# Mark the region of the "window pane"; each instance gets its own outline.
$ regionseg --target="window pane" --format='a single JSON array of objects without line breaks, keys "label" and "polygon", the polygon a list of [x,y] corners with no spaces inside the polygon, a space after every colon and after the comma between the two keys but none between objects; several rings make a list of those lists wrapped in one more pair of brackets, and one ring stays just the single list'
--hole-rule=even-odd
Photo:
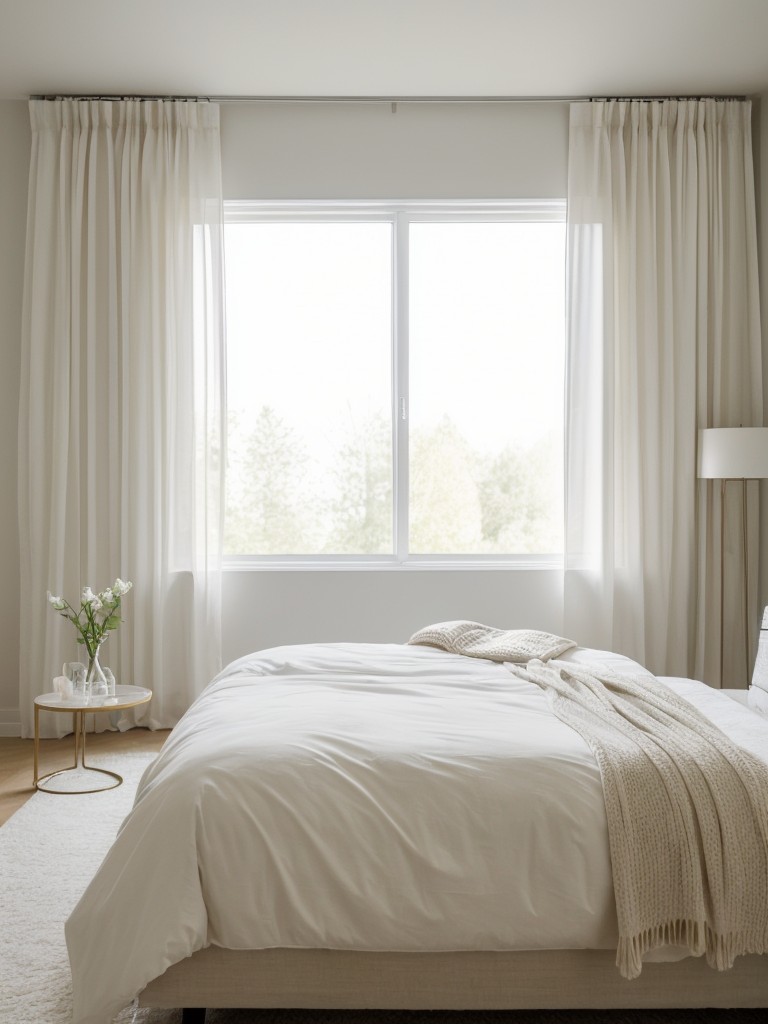
[{"label": "window pane", "polygon": [[393,551],[391,421],[392,228],[390,223],[254,222],[226,225],[228,464],[225,547],[227,554],[375,554]]},{"label": "window pane", "polygon": [[564,224],[515,222],[481,223],[412,223],[410,230],[410,307],[409,318],[410,370],[410,479],[409,516],[410,552],[425,554],[550,554],[562,551],[562,479],[564,336]]}]

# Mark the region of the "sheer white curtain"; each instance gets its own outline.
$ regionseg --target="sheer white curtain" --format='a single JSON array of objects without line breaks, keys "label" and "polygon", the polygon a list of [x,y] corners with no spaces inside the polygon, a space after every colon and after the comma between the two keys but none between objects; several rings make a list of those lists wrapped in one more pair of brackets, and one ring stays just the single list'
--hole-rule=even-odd
[{"label": "sheer white curtain", "polygon": [[[761,359],[754,189],[749,102],[702,100],[575,104],[571,107],[568,210],[569,314],[565,610],[566,632],[583,643],[625,652],[659,673],[690,675],[717,684],[719,675],[719,490],[696,476],[697,428],[762,425]],[[738,503],[727,513],[726,622],[727,632],[741,629]],[[726,686],[744,682],[743,645],[734,645],[725,669]]]},{"label": "sheer white curtain", "polygon": [[[219,666],[223,431],[222,207],[218,107],[214,104],[179,101],[31,101],[32,144],[25,281],[20,412],[21,681],[20,704],[23,734],[31,735],[33,696],[47,690],[64,661],[83,660],[73,627],[47,607],[46,590],[76,601],[84,584],[100,591],[118,575],[135,583],[122,605],[124,622],[103,647],[101,659],[121,681],[152,687],[155,699],[136,718],[150,727],[172,726]],[[45,716],[48,735],[70,728],[67,716]]]}]

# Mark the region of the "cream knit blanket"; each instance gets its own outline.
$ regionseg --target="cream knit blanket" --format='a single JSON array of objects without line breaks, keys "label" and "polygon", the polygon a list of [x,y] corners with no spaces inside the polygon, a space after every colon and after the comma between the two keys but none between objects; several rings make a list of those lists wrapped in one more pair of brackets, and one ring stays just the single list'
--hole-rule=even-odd
[{"label": "cream knit blanket", "polygon": [[666,945],[682,945],[695,955],[705,954],[710,966],[726,970],[739,954],[768,952],[768,765],[734,743],[693,706],[663,684],[646,676],[623,676],[600,669],[599,676],[583,666],[532,661],[526,667],[507,665],[512,674],[542,687],[556,716],[580,733],[594,753],[600,769],[604,793],[619,930],[617,965],[622,975],[630,979],[640,975],[644,953]]},{"label": "cream knit blanket", "polygon": [[438,647],[452,653],[496,661],[525,663],[535,658],[544,661],[557,656],[576,646],[575,642],[544,632],[529,630],[502,630],[470,621],[459,620],[433,624],[418,631],[409,639],[408,644],[426,645]]}]

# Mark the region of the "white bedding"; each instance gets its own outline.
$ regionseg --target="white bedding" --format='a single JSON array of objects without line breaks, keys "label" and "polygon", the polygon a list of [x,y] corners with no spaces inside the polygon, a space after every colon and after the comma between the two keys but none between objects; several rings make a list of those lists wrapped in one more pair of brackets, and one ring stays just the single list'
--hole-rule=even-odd
[{"label": "white bedding", "polygon": [[[167,967],[210,943],[230,948],[290,947],[413,951],[583,948],[616,948],[617,934],[603,799],[598,765],[581,737],[554,717],[540,688],[512,677],[505,666],[415,646],[329,644],[276,648],[240,659],[219,675],[183,718],[142,780],[135,805],[109,854],[66,925],[75,993],[75,1024],[103,1024]],[[667,680],[737,741],[768,762],[766,720],[698,682]],[[610,654],[576,649],[562,657],[637,673],[637,664]]]}]

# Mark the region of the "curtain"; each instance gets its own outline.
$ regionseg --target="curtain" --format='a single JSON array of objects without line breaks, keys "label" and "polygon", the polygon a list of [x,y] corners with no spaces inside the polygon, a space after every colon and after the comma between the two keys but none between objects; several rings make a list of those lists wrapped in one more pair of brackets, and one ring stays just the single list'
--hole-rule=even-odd
[{"label": "curtain", "polygon": [[[565,609],[566,632],[581,643],[616,650],[639,660],[657,673],[692,676],[719,686],[720,484],[697,479],[697,430],[709,426],[761,426],[763,415],[755,207],[749,102],[748,101],[611,101],[571,105],[568,204],[568,308]],[[726,504],[726,635],[735,638],[727,647],[723,686],[744,684],[742,585],[739,498]],[[750,563],[756,567],[755,537],[750,535]]]},{"label": "curtain", "polygon": [[[222,205],[218,108],[215,104],[180,101],[31,101],[32,143],[24,293],[19,448],[21,662],[20,703],[23,735],[31,735],[33,696],[52,690],[51,681],[66,661],[83,660],[73,626],[50,610],[45,592],[62,595],[78,607],[84,585],[100,592],[118,576],[135,584],[122,603],[123,622],[101,650],[101,662],[112,669],[119,683],[133,683],[153,689],[153,702],[136,712],[136,721],[152,728],[171,727],[220,666],[220,593],[224,401],[223,396]],[[42,715],[46,735],[56,735],[72,727],[68,715]]]}]

